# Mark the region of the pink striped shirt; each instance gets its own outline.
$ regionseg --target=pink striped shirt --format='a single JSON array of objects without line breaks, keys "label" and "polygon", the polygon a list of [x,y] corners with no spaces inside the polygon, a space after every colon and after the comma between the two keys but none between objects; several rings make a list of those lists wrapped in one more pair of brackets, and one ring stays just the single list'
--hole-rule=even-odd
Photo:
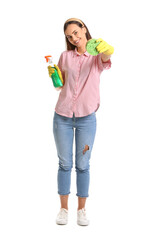
[{"label": "pink striped shirt", "polygon": [[98,56],[93,56],[86,52],[80,55],[77,51],[77,49],[73,50],[65,51],[61,54],[58,65],[62,73],[63,79],[65,83],[61,90],[55,109],[56,113],[68,117],[72,118],[74,113],[76,117],[81,117],[86,116],[98,110],[100,103],[100,95],[99,90],[100,76],[101,72],[105,69],[109,69],[111,66],[111,60],[102,63],[101,58],[101,54],[97,55]]}]

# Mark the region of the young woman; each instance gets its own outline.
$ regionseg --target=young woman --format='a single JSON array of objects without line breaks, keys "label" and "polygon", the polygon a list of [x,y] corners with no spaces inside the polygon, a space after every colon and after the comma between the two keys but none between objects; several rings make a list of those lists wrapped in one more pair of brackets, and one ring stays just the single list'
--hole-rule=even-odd
[{"label": "young woman", "polygon": [[[61,79],[65,82],[61,90],[55,109],[53,123],[53,131],[59,160],[58,179],[58,193],[60,196],[61,208],[56,220],[56,224],[67,224],[68,220],[68,197],[70,193],[71,171],[73,164],[73,146],[74,134],[75,136],[75,159],[76,179],[78,203],[77,216],[77,223],[80,225],[88,225],[89,221],[86,216],[85,204],[88,196],[89,188],[90,168],[89,163],[96,133],[96,111],[98,110],[100,103],[99,89],[100,75],[103,70],[111,67],[110,57],[113,52],[113,48],[101,39],[98,39],[100,43],[97,48],[100,53],[96,56],[90,55],[86,50],[86,43],[91,37],[87,27],[80,19],[72,18],[66,21],[64,25],[64,32],[66,40],[67,50],[62,53],[57,66],[55,66],[59,73],[61,70]],[[54,68],[49,67],[49,76],[54,72]]]}]

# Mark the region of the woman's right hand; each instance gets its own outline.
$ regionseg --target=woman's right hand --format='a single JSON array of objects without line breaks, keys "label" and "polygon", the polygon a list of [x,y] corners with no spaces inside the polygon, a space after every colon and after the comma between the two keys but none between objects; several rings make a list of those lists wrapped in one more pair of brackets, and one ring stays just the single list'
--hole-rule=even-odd
[{"label": "woman's right hand", "polygon": [[49,66],[48,67],[49,77],[51,77],[51,76],[55,71],[55,69],[53,67]]}]

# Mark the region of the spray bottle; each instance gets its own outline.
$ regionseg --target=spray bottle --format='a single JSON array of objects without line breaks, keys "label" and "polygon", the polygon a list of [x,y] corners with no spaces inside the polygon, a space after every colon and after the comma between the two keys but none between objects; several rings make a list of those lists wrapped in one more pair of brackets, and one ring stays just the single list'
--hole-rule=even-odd
[{"label": "spray bottle", "polygon": [[55,71],[54,72],[51,76],[53,83],[54,87],[57,88],[64,86],[63,85],[63,84],[60,78],[56,68],[54,66],[53,59],[51,55],[47,55],[49,56],[45,56],[46,60],[46,61],[48,64],[48,66],[52,66],[50,67],[54,68]]}]

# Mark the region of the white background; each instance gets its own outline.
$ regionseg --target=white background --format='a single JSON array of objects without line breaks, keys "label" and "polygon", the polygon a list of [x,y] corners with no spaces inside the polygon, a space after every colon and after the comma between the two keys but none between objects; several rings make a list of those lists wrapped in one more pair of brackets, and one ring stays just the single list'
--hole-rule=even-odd
[{"label": "white background", "polygon": [[[69,0],[59,1],[35,0],[19,1],[1,1],[0,12],[1,32],[0,45],[0,154],[0,240],[11,239],[41,240],[60,239],[84,239],[97,237],[105,240],[142,239],[153,240],[153,169],[152,165],[153,157],[153,89],[152,56],[153,51],[152,22],[153,22],[151,0],[141,1],[132,0],[126,1],[117,0],[88,2],[80,0],[75,1]],[[77,226],[76,221],[77,202],[75,180],[75,168],[72,172],[71,194],[69,200],[69,222],[67,226],[59,226],[54,223],[60,206],[57,190],[57,179],[58,160],[52,130],[54,109],[59,93],[54,89],[48,74],[44,56],[51,54],[56,64],[61,54],[65,49],[65,42],[63,30],[64,21],[72,17],[80,18],[87,26],[93,38],[102,38],[114,47],[115,51],[112,57],[112,68],[102,73],[100,86],[101,104],[97,114],[97,133],[91,159],[91,174],[90,195],[86,207],[91,224],[87,227]]]}]

